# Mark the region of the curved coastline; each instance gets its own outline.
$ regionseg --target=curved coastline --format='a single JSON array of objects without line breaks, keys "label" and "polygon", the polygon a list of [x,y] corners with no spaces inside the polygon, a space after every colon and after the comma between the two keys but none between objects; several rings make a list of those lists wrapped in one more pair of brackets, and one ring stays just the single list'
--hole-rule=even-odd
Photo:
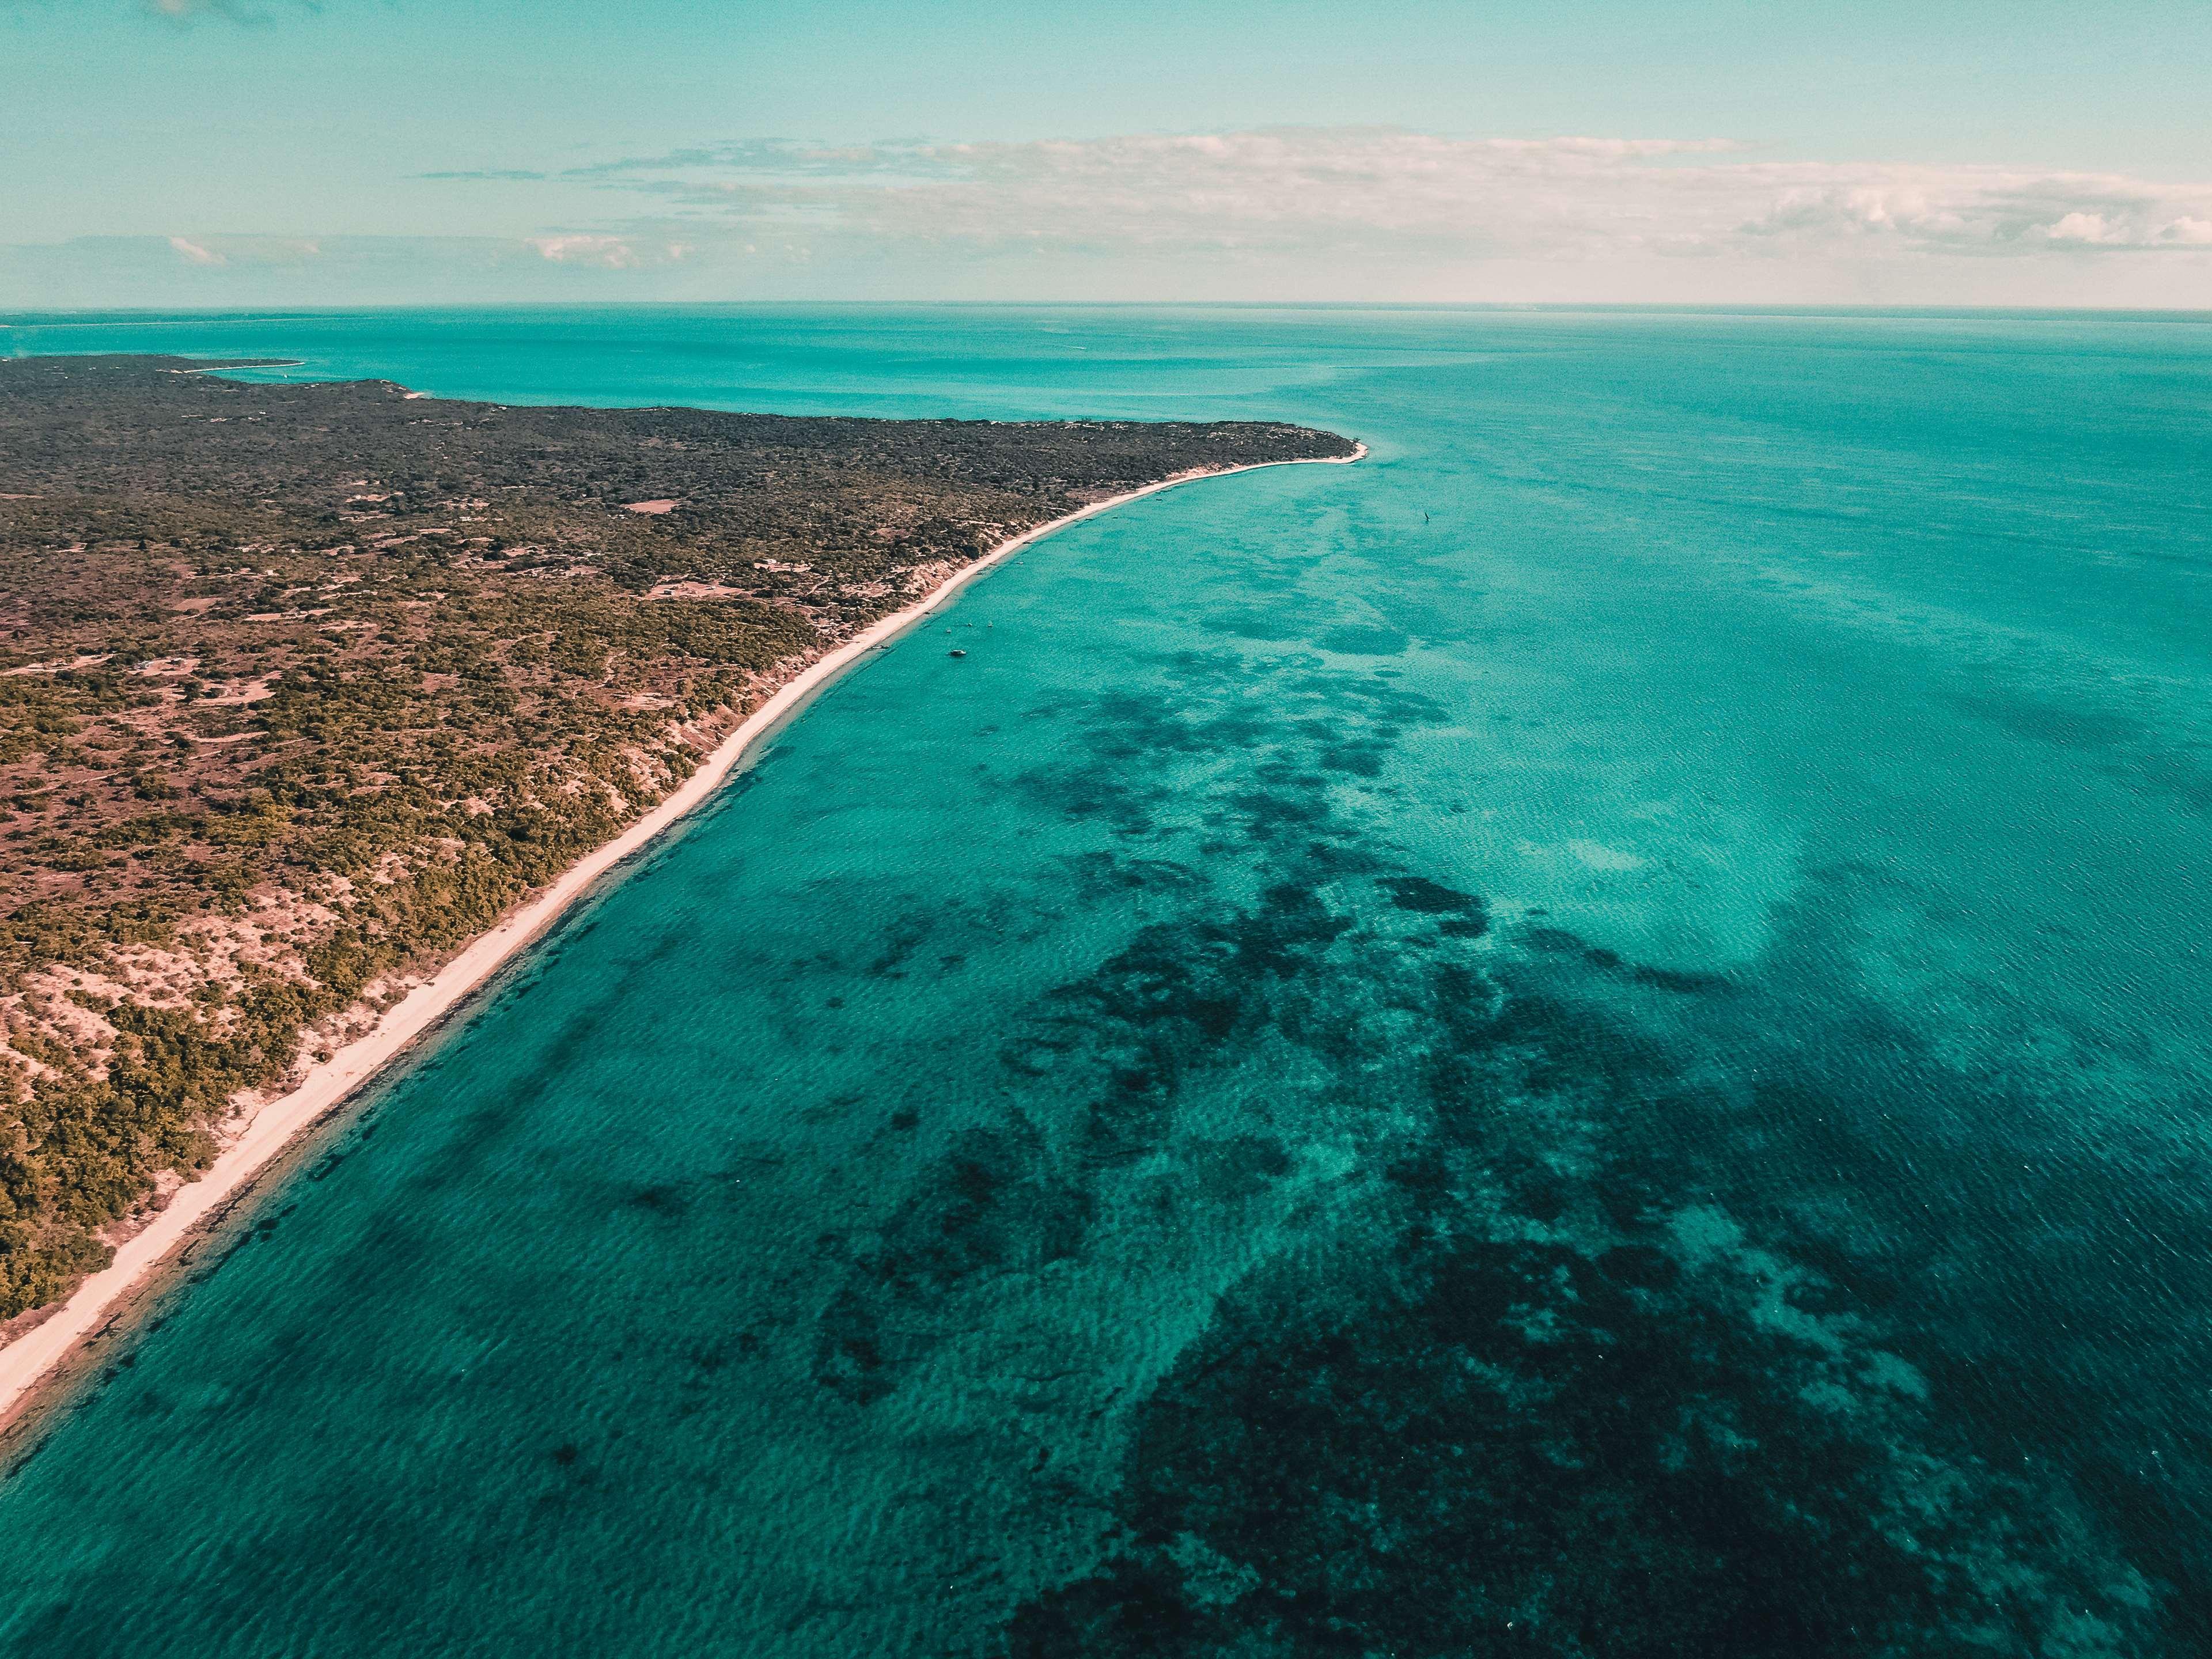
[{"label": "curved coastline", "polygon": [[1265,462],[1182,474],[1096,502],[1013,538],[955,572],[914,604],[884,618],[794,675],[708,755],[688,780],[616,838],[599,847],[466,946],[385,1012],[372,1030],[309,1069],[297,1087],[264,1106],[198,1180],[182,1186],[146,1226],[119,1245],[109,1266],[90,1275],[52,1313],[0,1349],[0,1437],[9,1437],[88,1360],[99,1341],[125,1329],[141,1297],[155,1290],[187,1244],[217,1227],[281,1157],[337,1116],[391,1066],[463,1009],[506,964],[536,941],[601,880],[647,850],[750,762],[769,739],[842,675],[939,610],[969,582],[1049,534],[1134,500],[1185,484],[1273,466],[1352,464],[1369,454],[1362,442],[1348,455]]}]

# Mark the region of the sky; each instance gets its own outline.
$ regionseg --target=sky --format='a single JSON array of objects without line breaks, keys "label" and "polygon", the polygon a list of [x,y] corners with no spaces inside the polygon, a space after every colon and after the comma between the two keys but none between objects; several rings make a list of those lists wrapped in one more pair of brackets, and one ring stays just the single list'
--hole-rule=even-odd
[{"label": "sky", "polygon": [[1617,3],[1118,0],[0,0],[0,307],[198,307],[524,301],[892,300],[1766,303],[2212,308],[2212,10],[2200,0]]}]

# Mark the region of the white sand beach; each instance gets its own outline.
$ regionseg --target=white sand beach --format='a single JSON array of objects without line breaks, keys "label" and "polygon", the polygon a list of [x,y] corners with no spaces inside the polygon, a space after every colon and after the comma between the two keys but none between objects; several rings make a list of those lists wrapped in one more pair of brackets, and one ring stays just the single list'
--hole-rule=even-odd
[{"label": "white sand beach", "polygon": [[284,1149],[334,1115],[398,1057],[443,1023],[506,963],[539,936],[603,877],[643,850],[738,771],[774,732],[844,672],[938,609],[969,581],[1052,532],[1140,497],[1186,483],[1274,465],[1349,464],[1368,453],[1363,443],[1350,456],[1273,462],[1185,474],[1097,502],[1012,539],[954,574],[924,597],[809,665],[780,689],[708,756],[689,780],[617,837],[593,851],[463,950],[384,1013],[373,1030],[310,1068],[299,1087],[267,1104],[200,1179],[183,1186],[151,1221],[118,1248],[111,1265],[85,1279],[66,1302],[0,1350],[0,1428],[36,1401],[41,1384],[66,1372],[82,1342],[107,1334],[130,1318],[131,1300],[189,1239],[213,1226]]}]

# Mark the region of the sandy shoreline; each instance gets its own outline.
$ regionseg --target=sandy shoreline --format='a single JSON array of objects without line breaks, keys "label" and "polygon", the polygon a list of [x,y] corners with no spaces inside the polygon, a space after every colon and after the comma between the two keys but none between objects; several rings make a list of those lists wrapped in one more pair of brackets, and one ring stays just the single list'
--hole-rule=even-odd
[{"label": "sandy shoreline", "polygon": [[1367,454],[1360,444],[1350,456],[1272,462],[1186,474],[1102,501],[1009,540],[954,574],[915,604],[882,619],[785,684],[707,757],[690,779],[617,838],[599,847],[467,946],[382,1016],[374,1030],[313,1066],[296,1089],[266,1105],[198,1181],[185,1184],[145,1227],[118,1247],[111,1266],[88,1277],[53,1313],[0,1349],[0,1430],[36,1402],[43,1385],[67,1374],[83,1340],[106,1332],[128,1316],[132,1298],[183,1244],[218,1221],[283,1152],[347,1103],[361,1088],[452,1014],[610,872],[637,854],[715,792],[757,747],[842,673],[938,609],[969,581],[1047,535],[1133,500],[1188,483],[1277,465],[1348,464]]}]

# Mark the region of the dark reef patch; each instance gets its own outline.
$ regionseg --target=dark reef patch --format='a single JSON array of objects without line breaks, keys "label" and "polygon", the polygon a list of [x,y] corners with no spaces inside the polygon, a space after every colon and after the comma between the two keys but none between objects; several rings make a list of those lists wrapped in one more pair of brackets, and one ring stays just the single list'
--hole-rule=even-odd
[{"label": "dark reef patch", "polygon": [[1091,1221],[1093,1194],[1061,1170],[1036,1127],[1018,1114],[1003,1126],[967,1129],[927,1164],[926,1176],[873,1240],[857,1247],[844,1283],[818,1323],[815,1369],[817,1381],[858,1404],[870,1403],[895,1389],[908,1370],[950,1333],[944,1304],[974,1278],[1036,1270],[1076,1254]]},{"label": "dark reef patch", "polygon": [[1326,631],[1318,641],[1322,649],[1338,654],[1376,656],[1401,654],[1410,644],[1407,636],[1394,629],[1346,624]]},{"label": "dark reef patch", "polygon": [[1569,930],[1548,926],[1522,930],[1516,937],[1523,946],[1542,956],[1572,957],[1598,973],[1638,985],[1686,995],[1721,996],[1735,988],[1728,975],[1706,971],[1671,969],[1631,962],[1610,949],[1592,945]]},{"label": "dark reef patch", "polygon": [[[1086,1446],[1111,1422],[1119,1459],[1091,1484],[1054,1474],[1054,1514],[1106,1516],[1087,1565],[1012,1599],[996,1650],[1018,1655],[1699,1655],[2185,1654],[2205,1627],[2181,1587],[2203,1582],[2203,1528],[2121,1454],[2124,1385],[2107,1378],[2102,1422],[2084,1408],[2085,1341],[2034,1353],[2007,1344],[1980,1305],[1992,1290],[2031,1307],[2030,1284],[2112,1198],[2111,1179],[2079,1163],[2039,1176],[1990,1164],[1990,1183],[1872,1212],[1909,1159],[1888,1108],[1909,1095],[1923,1134],[1987,1135],[2019,1110],[1988,1079],[1963,1074],[1843,992],[1819,1017],[1777,1012],[1760,979],[1656,969],[1541,922],[1495,950],[1488,901],[1406,864],[1362,779],[1387,776],[1396,744],[1442,714],[1419,695],[1312,664],[1199,653],[1081,711],[1083,738],[1017,786],[1066,818],[1203,848],[1202,858],[1095,850],[1065,864],[1075,903],[1129,908],[1118,945],[1017,1012],[1000,1050],[1004,1119],[953,1134],[877,1237],[856,1240],[816,1327],[816,1377],[859,1407],[908,1387],[992,1285],[1110,1263],[1119,1285],[1218,1238],[1244,1240],[1253,1261],[1206,1293],[1204,1323],[1164,1371],[1092,1401],[1061,1431]],[[2021,1263],[1966,1257],[1955,1215],[2011,1213],[2029,1187],[2046,1230],[1976,1230],[2019,1243]],[[2035,1455],[2022,1425],[2081,1420],[2063,1463]],[[1021,1405],[1042,1468],[1055,1443]]]},{"label": "dark reef patch", "polygon": [[1146,1407],[1123,1491],[1121,1517],[1132,1540],[1107,1570],[1023,1609],[1008,1630],[1014,1653],[1693,1654],[1764,1659],[1784,1654],[1948,1653],[2009,1623],[1999,1599],[1959,1595],[1942,1528],[1925,1528],[1896,1502],[1893,1467],[1881,1449],[1777,1389],[1744,1398],[1735,1368],[1751,1358],[1788,1368],[1786,1350],[1753,1356],[1715,1315],[1640,1304],[1571,1250],[1498,1245],[1433,1252],[1418,1291],[1314,1308],[1311,1285],[1274,1286],[1219,1322]]},{"label": "dark reef patch", "polygon": [[1733,986],[1726,975],[1709,972],[1667,969],[1644,964],[1633,964],[1628,970],[1630,978],[1638,984],[1683,994],[1713,995],[1726,994]]},{"label": "dark reef patch", "polygon": [[[1376,1196],[1233,1292],[1136,1414],[1115,1506],[1118,1545],[1095,1571],[1018,1607],[1004,1632],[1011,1654],[1492,1653],[1765,1656],[2031,1650],[2055,1630],[2104,1631],[2083,1651],[2132,1653],[2154,1637],[2160,1597],[2114,1555],[2102,1525],[2040,1467],[2014,1472],[1976,1449],[1973,1422],[1935,1410],[1868,1322],[1847,1256],[1789,1264],[1729,1214],[1699,1155],[1606,1126],[1637,1123],[1636,1103],[1668,1100],[1711,1118],[1684,1089],[1678,1058],[1589,1005],[1491,980],[1471,962],[1389,973],[1344,928],[1274,891],[1268,897],[1299,919],[1280,943],[1253,956],[1232,1015],[1201,1025],[1140,988],[1237,959],[1231,940],[1268,929],[1257,916],[1153,932],[1144,955],[1071,992],[1100,1043],[1182,1029],[1176,1063],[1146,1073],[1150,1152],[1167,1146],[1175,1113],[1228,1047],[1286,1039],[1334,1066],[1347,1097],[1375,1054],[1342,1038],[1354,1012],[1321,1006],[1365,990],[1420,1014],[1435,1037],[1419,1069],[1431,1110],[1376,1136]],[[1583,1148],[1571,1174],[1556,1167],[1564,1137]],[[1781,1273],[1787,1316],[1765,1312]]]},{"label": "dark reef patch", "polygon": [[1383,884],[1396,908],[1423,915],[1439,915],[1479,914],[1484,910],[1482,899],[1419,876],[1402,876],[1388,878]]}]

